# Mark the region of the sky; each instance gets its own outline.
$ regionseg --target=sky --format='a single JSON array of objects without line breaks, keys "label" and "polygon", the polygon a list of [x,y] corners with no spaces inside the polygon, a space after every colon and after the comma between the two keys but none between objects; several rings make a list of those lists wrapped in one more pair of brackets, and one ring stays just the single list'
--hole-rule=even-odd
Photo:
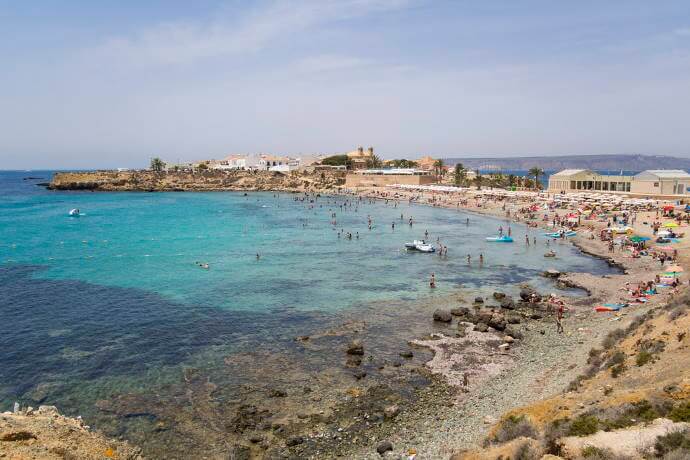
[{"label": "sky", "polygon": [[644,153],[690,157],[690,4],[687,0],[641,1],[464,0],[229,0],[98,0],[0,0],[0,169],[143,167],[155,156],[170,161],[221,158],[233,153],[334,154],[372,145],[381,158],[447,157]]}]

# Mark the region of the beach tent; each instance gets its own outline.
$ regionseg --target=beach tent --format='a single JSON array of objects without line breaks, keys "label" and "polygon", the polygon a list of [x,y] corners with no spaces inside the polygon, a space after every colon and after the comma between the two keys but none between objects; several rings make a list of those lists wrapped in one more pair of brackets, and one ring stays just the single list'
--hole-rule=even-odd
[{"label": "beach tent", "polygon": [[651,240],[650,239],[649,237],[633,236],[631,238],[630,236],[630,241],[636,243],[647,241]]},{"label": "beach tent", "polygon": [[674,266],[667,267],[666,270],[667,273],[672,273],[674,274],[679,273],[684,271],[684,270],[681,266],[677,265],[672,265]]},{"label": "beach tent", "polygon": [[674,252],[675,250],[675,249],[669,246],[656,246],[654,249],[657,251],[670,252]]},{"label": "beach tent", "polygon": [[667,222],[663,224],[664,227],[669,228],[674,228],[680,226],[675,222]]}]

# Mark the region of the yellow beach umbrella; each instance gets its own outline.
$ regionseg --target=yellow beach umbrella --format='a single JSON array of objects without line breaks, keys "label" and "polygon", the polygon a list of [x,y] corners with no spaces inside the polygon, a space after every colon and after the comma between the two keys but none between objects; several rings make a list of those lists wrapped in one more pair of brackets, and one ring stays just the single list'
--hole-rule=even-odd
[{"label": "yellow beach umbrella", "polygon": [[667,222],[662,225],[667,228],[671,228],[678,227],[678,224],[674,222]]}]

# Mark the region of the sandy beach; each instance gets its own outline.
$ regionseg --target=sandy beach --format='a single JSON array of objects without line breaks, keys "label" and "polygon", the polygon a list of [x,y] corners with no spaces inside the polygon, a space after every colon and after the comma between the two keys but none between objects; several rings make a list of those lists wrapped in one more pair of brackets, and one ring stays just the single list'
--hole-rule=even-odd
[{"label": "sandy beach", "polygon": [[[595,312],[593,306],[606,303],[629,302],[631,297],[626,287],[653,281],[656,273],[663,271],[659,261],[649,256],[633,257],[631,251],[616,246],[611,253],[608,243],[600,240],[598,236],[609,225],[609,221],[585,220],[576,228],[577,236],[567,238],[567,244],[573,244],[588,254],[602,258],[623,270],[620,274],[600,277],[585,273],[566,273],[559,276],[560,283],[585,289],[590,295],[570,302],[563,322],[566,333],[557,334],[554,317],[550,315],[523,323],[524,336],[515,349],[488,359],[478,383],[463,387],[459,377],[464,372],[453,369],[453,363],[462,361],[468,338],[454,338],[454,331],[438,334],[430,340],[417,340],[413,343],[431,348],[436,357],[426,365],[431,372],[443,377],[444,381],[459,389],[459,393],[444,404],[436,404],[434,409],[399,417],[395,428],[380,437],[392,443],[396,454],[409,456],[418,453],[421,458],[447,458],[456,452],[478,446],[501,415],[514,408],[532,403],[566,391],[568,386],[586,367],[588,351],[597,346],[610,331],[625,326],[654,307],[664,305],[684,292],[686,287],[669,288],[649,297],[645,304],[633,303],[617,312]],[[552,231],[551,222],[577,210],[577,206],[537,212],[538,217],[530,218],[524,212],[516,211],[535,202],[528,197],[517,197],[499,201],[461,193],[454,194],[371,188],[357,189],[356,195],[371,199],[410,201],[420,204],[462,210],[529,224],[537,228]],[[661,217],[655,205],[654,209],[634,211],[635,216],[629,224],[632,228],[631,234],[652,238],[652,222],[673,220]],[[688,241],[682,239],[673,245],[678,255],[674,263],[686,268]],[[378,458],[370,446],[356,452],[356,458]],[[475,343],[480,339],[469,324],[469,341]],[[525,244],[517,234],[515,244]]]}]

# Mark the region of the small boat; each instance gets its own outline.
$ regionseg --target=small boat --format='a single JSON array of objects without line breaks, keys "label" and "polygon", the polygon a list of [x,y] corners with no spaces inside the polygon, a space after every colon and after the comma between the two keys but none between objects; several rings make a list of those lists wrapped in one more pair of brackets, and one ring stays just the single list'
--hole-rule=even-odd
[{"label": "small boat", "polygon": [[405,243],[405,248],[415,250],[417,246],[417,245],[426,244],[425,240],[415,240],[412,242]]},{"label": "small boat", "polygon": [[619,311],[621,307],[596,306],[598,307],[595,307],[595,311],[600,312],[612,312]]},{"label": "small boat", "polygon": [[74,217],[79,217],[80,215],[80,211],[78,208],[74,208],[69,211],[69,216]]},{"label": "small boat", "polygon": [[416,250],[422,252],[428,253],[432,253],[435,252],[435,248],[433,245],[429,244],[420,244],[416,245]]},{"label": "small boat", "polygon": [[435,252],[435,248],[433,245],[429,244],[424,240],[415,240],[411,243],[405,243],[405,248],[408,250],[414,250],[428,253]]},{"label": "small boat", "polygon": [[558,232],[544,233],[544,236],[554,238],[571,237],[576,235],[576,231],[562,231]]},{"label": "small boat", "polygon": [[513,238],[505,235],[504,236],[494,237],[486,237],[486,241],[493,242],[513,243]]}]

